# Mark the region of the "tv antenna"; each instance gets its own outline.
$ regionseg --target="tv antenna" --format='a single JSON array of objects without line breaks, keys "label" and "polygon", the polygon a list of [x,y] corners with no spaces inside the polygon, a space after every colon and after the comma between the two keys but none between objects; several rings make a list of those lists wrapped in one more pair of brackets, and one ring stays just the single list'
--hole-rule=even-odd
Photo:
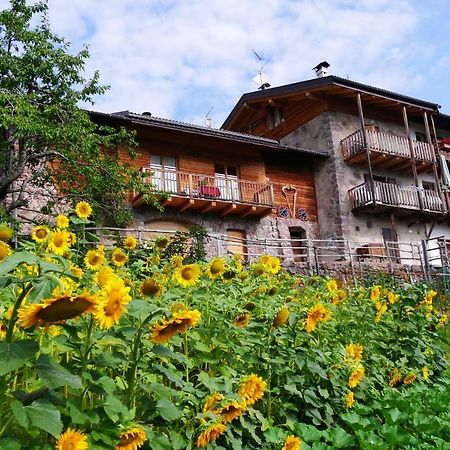
[{"label": "tv antenna", "polygon": [[209,110],[205,116],[205,123],[207,127],[211,128],[212,126],[212,117],[211,119],[210,114],[214,107],[214,104]]},{"label": "tv antenna", "polygon": [[267,63],[267,62],[264,58],[264,56],[260,56],[253,48],[252,51],[254,55],[255,55],[258,60],[260,64],[260,68],[257,75],[251,80],[253,81],[259,85],[258,89],[261,90],[265,90],[265,89],[270,87],[271,86],[269,82],[267,77],[263,71],[264,68]]}]

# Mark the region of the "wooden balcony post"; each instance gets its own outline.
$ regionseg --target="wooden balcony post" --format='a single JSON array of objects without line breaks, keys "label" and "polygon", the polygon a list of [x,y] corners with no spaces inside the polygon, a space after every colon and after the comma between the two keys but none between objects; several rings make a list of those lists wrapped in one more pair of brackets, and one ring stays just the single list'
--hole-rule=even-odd
[{"label": "wooden balcony post", "polygon": [[361,94],[359,92],[357,95],[357,102],[362,131],[363,136],[364,146],[366,150],[366,155],[368,167],[372,197],[372,201],[374,206],[376,206],[375,189],[372,168],[370,158],[370,152],[368,144],[367,129],[366,131],[364,118],[361,98]]},{"label": "wooden balcony post", "polygon": [[417,170],[414,153],[414,145],[411,137],[407,113],[405,105],[402,108],[405,130],[410,152],[410,156],[413,172],[414,179],[417,190],[420,210],[423,211],[423,204],[421,196],[419,192],[419,185],[418,181]]},{"label": "wooden balcony post", "polygon": [[433,173],[435,178],[437,190],[440,199],[442,203],[441,211],[444,215],[447,211],[446,200],[441,189],[437,166],[438,162],[437,158],[438,152],[438,148],[433,143],[431,136],[428,119],[428,115],[426,111],[424,111],[423,114],[425,129],[426,133],[427,141],[430,146],[432,150],[433,162]]}]

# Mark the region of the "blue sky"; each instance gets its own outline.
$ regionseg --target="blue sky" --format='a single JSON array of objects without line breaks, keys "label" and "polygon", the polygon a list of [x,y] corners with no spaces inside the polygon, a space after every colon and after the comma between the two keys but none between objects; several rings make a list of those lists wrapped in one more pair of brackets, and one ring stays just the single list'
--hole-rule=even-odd
[{"label": "blue sky", "polygon": [[[322,60],[330,62],[333,74],[442,104],[442,111],[450,114],[450,38],[450,2],[446,0],[319,0],[189,0],[49,0],[51,25],[56,32],[66,37],[76,51],[86,44],[90,44],[91,58],[87,67],[88,73],[99,68],[104,83],[111,85],[110,91],[98,99],[93,109],[109,112],[127,109],[135,112],[150,111],[156,116],[202,124],[210,107],[213,126],[219,127],[242,93],[254,90],[258,87],[252,80],[259,70],[259,64],[252,52],[253,48],[267,60],[265,71],[273,87],[315,77],[311,69]],[[0,0],[0,8],[8,7],[8,0]]]}]

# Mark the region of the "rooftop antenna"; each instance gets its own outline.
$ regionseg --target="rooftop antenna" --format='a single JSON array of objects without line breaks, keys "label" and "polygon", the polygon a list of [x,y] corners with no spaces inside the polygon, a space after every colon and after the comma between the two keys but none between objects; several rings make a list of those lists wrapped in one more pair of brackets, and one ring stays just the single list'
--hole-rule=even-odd
[{"label": "rooftop antenna", "polygon": [[258,73],[252,80],[253,81],[259,85],[258,89],[261,90],[265,90],[265,89],[270,87],[271,86],[266,75],[262,72],[264,68],[267,63],[268,62],[264,60],[264,57],[259,55],[253,48],[252,50],[253,54],[254,54],[260,63],[261,64],[260,69]]},{"label": "rooftop antenna", "polygon": [[209,110],[205,116],[205,125],[210,128],[212,127],[212,117],[211,119],[210,114],[214,107],[214,104]]}]

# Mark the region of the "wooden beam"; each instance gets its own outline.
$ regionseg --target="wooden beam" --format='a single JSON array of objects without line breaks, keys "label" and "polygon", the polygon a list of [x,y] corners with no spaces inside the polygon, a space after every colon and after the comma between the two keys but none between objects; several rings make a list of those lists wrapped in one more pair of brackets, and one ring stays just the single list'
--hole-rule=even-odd
[{"label": "wooden beam", "polygon": [[250,215],[252,213],[256,212],[257,209],[256,206],[250,206],[248,207],[242,211],[243,212],[238,215],[241,217],[246,217]]},{"label": "wooden beam", "polygon": [[238,207],[237,206],[235,203],[232,203],[224,209],[222,210],[220,214],[222,217],[226,215]]},{"label": "wooden beam", "polygon": [[200,213],[203,214],[211,210],[216,207],[216,203],[215,201],[211,201],[199,210]]},{"label": "wooden beam", "polygon": [[168,198],[164,200],[161,204],[163,207],[166,206],[171,203],[173,199],[171,198],[173,197],[168,197]]},{"label": "wooden beam", "polygon": [[179,209],[180,212],[184,211],[188,209],[193,205],[194,205],[195,201],[192,199],[187,199],[182,205]]}]

